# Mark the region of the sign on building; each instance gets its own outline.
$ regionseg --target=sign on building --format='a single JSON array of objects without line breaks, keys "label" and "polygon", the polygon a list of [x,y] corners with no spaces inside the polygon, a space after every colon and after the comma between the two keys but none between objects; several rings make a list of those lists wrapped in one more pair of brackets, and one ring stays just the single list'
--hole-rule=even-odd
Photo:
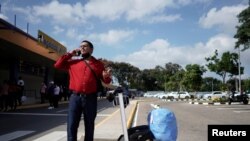
[{"label": "sign on building", "polygon": [[53,52],[60,54],[60,55],[65,54],[67,50],[66,47],[65,47],[61,44],[46,34],[40,30],[38,30],[38,44],[39,44],[44,47],[49,49],[51,53],[55,53]]}]

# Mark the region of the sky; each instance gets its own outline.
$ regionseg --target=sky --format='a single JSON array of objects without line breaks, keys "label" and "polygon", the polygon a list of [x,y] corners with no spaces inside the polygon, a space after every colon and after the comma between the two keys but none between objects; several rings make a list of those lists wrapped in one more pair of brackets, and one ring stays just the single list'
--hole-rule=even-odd
[{"label": "sky", "polygon": [[[94,51],[93,55],[97,58],[102,58],[116,62],[125,62],[141,69],[152,69],[158,65],[164,67],[168,62],[179,64],[184,68],[189,64],[197,64],[205,66],[207,63],[205,58],[213,55],[215,50],[218,50],[219,55],[228,51],[238,53],[238,50],[234,48],[236,40],[234,36],[237,30],[235,26],[239,25],[237,15],[243,10],[248,7],[248,0],[80,0],[44,0],[40,1],[36,0],[0,0],[1,8],[0,18],[4,19],[14,25],[14,18],[16,14],[16,26],[21,29],[27,32],[27,22],[29,25],[28,34],[36,38],[39,29],[62,44],[66,47],[68,51],[78,48],[82,40],[90,40],[94,45]],[[241,79],[250,78],[250,64],[248,60],[250,60],[250,49],[240,53],[241,64],[245,69],[244,74]],[[205,72],[204,77],[211,76],[221,78],[213,72]]]}]

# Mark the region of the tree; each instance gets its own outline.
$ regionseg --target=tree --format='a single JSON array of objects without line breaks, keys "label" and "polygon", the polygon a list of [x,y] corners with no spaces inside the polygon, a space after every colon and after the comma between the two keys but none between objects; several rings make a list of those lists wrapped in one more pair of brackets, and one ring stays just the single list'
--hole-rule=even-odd
[{"label": "tree", "polygon": [[184,72],[183,68],[178,64],[173,63],[169,62],[170,63],[165,64],[165,70],[163,75],[165,83],[164,84],[165,92],[166,90],[170,91],[173,90],[178,91],[180,88],[180,82],[183,76]]},{"label": "tree", "polygon": [[238,17],[238,20],[240,24],[239,26],[236,26],[237,30],[237,32],[234,37],[235,39],[236,37],[237,41],[235,45],[235,48],[239,48],[241,44],[242,46],[243,44],[243,48],[242,51],[247,50],[245,49],[249,49],[250,45],[250,39],[249,41],[250,37],[250,6],[249,6],[241,12],[237,17]]},{"label": "tree", "polygon": [[173,75],[169,77],[169,79],[166,83],[166,89],[169,91],[178,91],[182,90],[181,81],[185,73],[185,70],[182,69],[174,73]]},{"label": "tree", "polygon": [[129,83],[131,87],[135,87],[135,83],[139,81],[136,79],[141,79],[136,76],[139,76],[140,72],[139,68],[133,66],[127,63],[122,63],[124,62],[118,63],[112,63],[114,62],[110,63],[111,68],[112,66],[113,71],[113,75],[118,79],[119,83],[119,84],[123,85],[127,85],[127,83]]},{"label": "tree", "polygon": [[199,91],[202,83],[202,76],[205,71],[206,71],[204,67],[197,64],[189,64],[187,65],[186,66],[186,71],[183,78],[181,82],[182,86],[185,86],[188,91]]},{"label": "tree", "polygon": [[220,87],[222,83],[221,81],[215,78],[211,77],[205,77],[204,79],[203,77],[201,88],[200,90],[203,91],[217,91],[221,90]]},{"label": "tree", "polygon": [[[225,83],[226,76],[229,76],[230,78],[234,75],[238,75],[238,69],[237,69],[239,64],[238,61],[238,54],[235,53],[225,52],[222,54],[221,59],[218,58],[218,52],[219,51],[215,50],[215,54],[211,57],[205,58],[208,63],[206,66],[207,66],[210,71],[214,72],[222,77],[223,83],[224,85]],[[241,67],[241,72],[239,73],[243,74],[244,69],[245,68]]]}]

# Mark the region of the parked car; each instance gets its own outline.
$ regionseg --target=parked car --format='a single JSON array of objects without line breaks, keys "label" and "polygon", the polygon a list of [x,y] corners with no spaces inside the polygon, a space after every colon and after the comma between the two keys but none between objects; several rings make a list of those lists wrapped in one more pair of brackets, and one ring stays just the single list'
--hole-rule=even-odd
[{"label": "parked car", "polygon": [[160,98],[163,94],[164,95],[166,94],[163,92],[159,92],[153,95],[155,96],[152,97],[156,98]]},{"label": "parked car", "polygon": [[185,99],[189,99],[191,97],[189,93],[184,91],[180,91],[182,92],[172,92],[167,95],[168,98],[173,99],[180,99],[178,98]]},{"label": "parked car", "polygon": [[221,91],[214,91],[208,94],[204,94],[203,97],[205,99],[219,98],[226,98],[224,99],[228,98],[228,95],[225,93]]},{"label": "parked car", "polygon": [[246,91],[245,93],[248,97],[250,100],[250,91]]},{"label": "parked car", "polygon": [[161,99],[167,99],[169,94],[170,93],[160,93],[162,94],[158,95],[158,98]]},{"label": "parked car", "polygon": [[191,98],[191,96],[188,92],[184,91],[180,91],[182,92],[178,92],[179,98],[185,99],[183,98],[187,99]]},{"label": "parked car", "polygon": [[144,92],[144,97],[154,97],[154,95],[155,94],[146,92],[145,94]]},{"label": "parked car", "polygon": [[196,96],[195,97],[195,98],[200,99],[202,99],[203,98],[205,94],[209,94],[211,92],[197,92]]}]

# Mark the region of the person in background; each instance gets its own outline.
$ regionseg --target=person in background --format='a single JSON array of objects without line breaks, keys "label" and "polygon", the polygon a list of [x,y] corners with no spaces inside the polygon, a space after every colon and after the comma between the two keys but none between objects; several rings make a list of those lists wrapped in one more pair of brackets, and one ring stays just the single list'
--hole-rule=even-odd
[{"label": "person in background", "polygon": [[2,87],[2,94],[3,106],[5,113],[8,109],[9,103],[9,81],[8,80],[4,80]]},{"label": "person in background", "polygon": [[8,95],[8,105],[10,106],[11,110],[16,110],[17,106],[17,101],[19,101],[19,98],[18,93],[19,93],[21,88],[17,85],[15,81],[11,81],[9,84]]},{"label": "person in background", "polygon": [[19,105],[22,105],[22,100],[21,99],[24,93],[24,88],[25,84],[24,81],[20,75],[17,82],[17,84],[19,87],[18,94],[17,92],[17,97]]},{"label": "person in background", "polygon": [[46,84],[43,82],[41,83],[40,94],[41,100],[41,104],[45,103],[46,94],[47,88]]},{"label": "person in background", "polygon": [[60,98],[60,88],[56,83],[55,85],[53,97],[53,106],[54,108],[58,108],[58,102]]},{"label": "person in background", "polygon": [[[67,126],[67,135],[68,141],[77,141],[77,133],[82,113],[84,118],[85,134],[84,141],[94,141],[94,134],[95,120],[97,113],[97,93],[99,92],[98,88],[98,84],[99,84],[97,79],[101,79],[105,83],[109,84],[111,81],[111,74],[105,70],[103,63],[95,58],[92,54],[94,49],[93,44],[89,41],[85,40],[81,42],[80,47],[64,55],[54,64],[55,68],[60,69],[67,70],[69,73],[69,83],[70,81],[69,88],[71,91],[71,95],[69,101],[68,117]],[[73,56],[79,56],[80,53],[82,58],[78,57],[74,58]]]},{"label": "person in background", "polygon": [[54,109],[53,102],[54,88],[55,88],[54,81],[50,81],[48,88],[48,92],[47,93],[48,95],[49,105],[48,109]]}]

